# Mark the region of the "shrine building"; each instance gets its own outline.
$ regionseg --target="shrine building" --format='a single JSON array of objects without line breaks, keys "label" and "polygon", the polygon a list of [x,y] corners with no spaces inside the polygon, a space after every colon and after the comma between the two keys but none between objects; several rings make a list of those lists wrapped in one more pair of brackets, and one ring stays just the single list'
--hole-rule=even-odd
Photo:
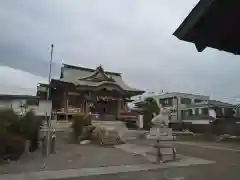
[{"label": "shrine building", "polygon": [[127,112],[127,102],[130,102],[130,97],[139,95],[145,92],[134,88],[128,85],[123,81],[121,73],[111,72],[106,71],[100,66],[95,69],[92,69],[64,64],[61,70],[61,74],[59,79],[52,79],[49,85],[47,84],[39,84],[37,90],[37,95],[42,99],[47,99],[48,88],[49,86],[49,97],[52,101],[52,113],[57,120],[71,120],[74,114],[78,113],[83,115],[87,115],[90,111],[95,120],[121,120],[121,113]]}]

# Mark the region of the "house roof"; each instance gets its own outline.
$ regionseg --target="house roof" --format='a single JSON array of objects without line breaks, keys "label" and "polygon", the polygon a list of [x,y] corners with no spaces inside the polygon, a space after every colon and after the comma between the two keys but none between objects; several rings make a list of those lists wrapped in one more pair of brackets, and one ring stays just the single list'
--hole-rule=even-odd
[{"label": "house roof", "polygon": [[210,47],[235,54],[240,54],[240,33],[239,35],[240,27],[238,24],[240,13],[240,1],[212,0],[200,0],[182,23],[173,34],[175,36],[181,40],[194,43],[198,51],[201,52],[207,47]]},{"label": "house roof", "polygon": [[64,64],[61,70],[61,76],[59,80],[59,81],[67,83],[71,83],[75,85],[76,86],[82,86],[99,87],[106,84],[119,86],[122,90],[135,92],[138,94],[142,94],[144,91],[139,90],[128,85],[124,82],[122,78],[121,73],[110,72],[108,71],[104,71],[102,67],[100,66],[95,69],[86,68],[84,67],[80,67]]},{"label": "house roof", "polygon": [[18,99],[22,100],[29,99],[39,99],[39,97],[38,96],[26,95],[14,95],[4,94],[0,94],[0,100],[9,100]]}]

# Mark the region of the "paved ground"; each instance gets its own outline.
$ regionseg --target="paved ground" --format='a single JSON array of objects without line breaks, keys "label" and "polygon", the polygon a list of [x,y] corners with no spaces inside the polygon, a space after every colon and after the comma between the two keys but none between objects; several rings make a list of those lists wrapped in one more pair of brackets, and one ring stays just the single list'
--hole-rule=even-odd
[{"label": "paved ground", "polygon": [[[199,165],[187,167],[174,168],[153,170],[151,171],[144,171],[136,172],[120,173],[112,175],[106,175],[83,177],[79,178],[79,180],[103,180],[107,179],[112,180],[130,180],[134,179],[143,180],[166,180],[175,178],[177,180],[184,176],[184,180],[240,180],[240,152],[233,151],[220,149],[210,148],[211,144],[208,144],[208,147],[202,147],[207,145],[205,144],[202,145],[200,142],[199,146],[187,144],[177,144],[177,152],[191,156],[216,161],[216,164],[203,165]],[[141,143],[135,141],[136,143],[141,144],[145,144],[148,142],[139,142]],[[224,143],[223,148],[229,148]],[[221,146],[220,144],[217,146]],[[233,146],[233,145],[227,144]]]},{"label": "paved ground", "polygon": [[[0,169],[0,173],[14,173],[26,171],[36,171],[36,168],[40,170],[56,170],[69,168],[72,169],[87,167],[91,167],[113,166],[127,164],[136,165],[128,169],[134,168],[138,169],[130,172],[121,171],[121,173],[100,175],[96,176],[95,175],[91,176],[75,178],[68,178],[66,179],[91,180],[100,179],[118,180],[122,179],[126,180],[130,179],[147,180],[156,180],[178,178],[184,177],[184,180],[240,180],[240,151],[238,144],[226,143],[217,144],[215,143],[189,143],[185,142],[183,143],[179,142],[176,145],[178,153],[198,158],[216,161],[216,163],[204,165],[197,165],[185,167],[157,168],[148,169],[149,165],[144,169],[139,168],[139,165],[148,163],[144,158],[130,154],[118,149],[110,148],[101,148],[94,146],[78,146],[69,144],[64,146],[60,145],[58,151],[62,152],[47,159],[42,159],[39,157],[30,157],[25,160],[32,163],[17,164],[11,164]],[[140,141],[138,140],[131,140],[131,143],[147,145],[153,142],[145,140]],[[48,167],[42,167],[45,162]],[[127,167],[129,166],[122,166],[123,169]],[[84,154],[84,157],[81,155]]]},{"label": "paved ground", "polygon": [[[216,149],[215,143],[189,143],[183,142],[185,143],[180,143],[176,144],[177,150],[178,153],[186,155],[205,159],[215,161],[217,162],[214,164],[204,165],[200,165],[183,168],[173,168],[165,170],[160,170],[156,171],[156,170],[147,173],[141,172],[134,174],[129,173],[127,178],[132,179],[137,178],[138,175],[141,180],[141,178],[146,179],[161,179],[160,177],[163,177],[166,172],[179,177],[182,176],[186,178],[184,179],[195,180],[240,180],[240,153],[237,148],[236,151],[230,149],[234,147],[240,147],[236,144],[228,143],[218,144]],[[142,145],[152,143],[148,141],[135,141],[136,144],[140,144]],[[120,173],[115,179],[122,179]],[[222,147],[220,149],[217,147]]]}]

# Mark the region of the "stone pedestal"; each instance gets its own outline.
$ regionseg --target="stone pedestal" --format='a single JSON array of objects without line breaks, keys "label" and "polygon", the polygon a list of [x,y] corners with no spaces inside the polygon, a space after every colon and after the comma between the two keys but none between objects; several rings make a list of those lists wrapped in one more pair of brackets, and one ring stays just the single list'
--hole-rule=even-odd
[{"label": "stone pedestal", "polygon": [[150,134],[146,137],[149,139],[156,140],[156,142],[147,154],[153,158],[150,158],[158,162],[162,161],[166,161],[175,160],[176,158],[176,150],[172,142],[176,139],[175,138],[172,134],[172,130],[171,128],[163,127],[154,127],[150,129]]}]

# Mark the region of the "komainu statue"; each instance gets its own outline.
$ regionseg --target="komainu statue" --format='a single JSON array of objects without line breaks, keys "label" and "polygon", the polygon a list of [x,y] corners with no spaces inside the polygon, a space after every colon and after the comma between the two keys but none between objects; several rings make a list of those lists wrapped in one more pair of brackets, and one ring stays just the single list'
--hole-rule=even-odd
[{"label": "komainu statue", "polygon": [[168,127],[169,123],[169,112],[166,108],[160,107],[160,113],[154,117],[151,121],[155,127]]}]

